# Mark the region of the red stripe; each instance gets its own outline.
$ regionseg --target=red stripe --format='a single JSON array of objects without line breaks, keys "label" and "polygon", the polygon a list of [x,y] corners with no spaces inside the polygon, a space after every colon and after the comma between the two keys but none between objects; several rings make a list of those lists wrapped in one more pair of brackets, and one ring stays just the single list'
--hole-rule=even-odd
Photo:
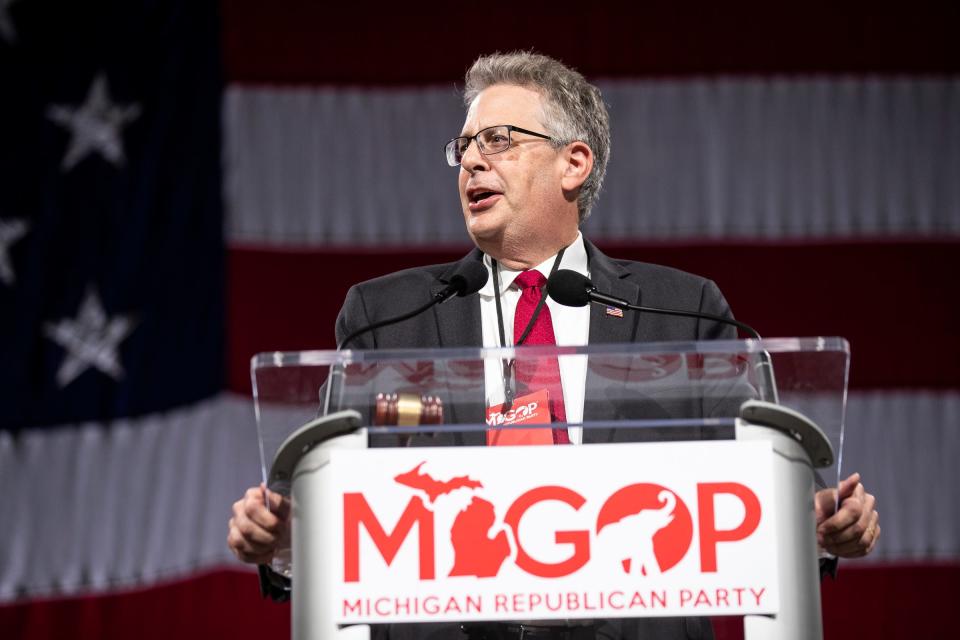
[{"label": "red stripe", "polygon": [[336,84],[405,84],[458,82],[473,59],[482,53],[532,48],[560,58],[591,77],[749,73],[872,72],[899,73],[951,73],[960,69],[954,30],[960,19],[957,3],[950,0],[923,0],[907,3],[845,2],[770,3],[758,1],[731,3],[702,2],[692,8],[688,3],[585,3],[557,9],[553,5],[514,3],[485,5],[482,14],[473,5],[432,0],[374,12],[365,3],[323,3],[307,0],[266,3],[256,0],[222,1],[224,59],[228,77],[233,82]]},{"label": "red stripe", "polygon": [[173,638],[221,638],[234,640],[290,637],[290,606],[273,604],[260,598],[257,577],[249,572],[220,571],[190,579],[136,592],[58,600],[35,601],[0,607],[0,628],[2,637],[19,640],[56,640],[86,638],[102,640],[169,640]]},{"label": "red stripe", "polygon": [[[724,291],[738,318],[751,324],[764,336],[845,336],[852,344],[851,387],[861,389],[955,389],[960,387],[960,309],[955,279],[960,270],[960,242],[878,242],[874,243],[798,243],[679,245],[604,245],[610,255],[669,265],[713,278]],[[468,249],[461,249],[411,250],[340,249],[321,252],[235,249],[230,250],[229,315],[230,389],[249,393],[249,357],[260,351],[334,348],[334,321],[350,284],[403,268],[459,259]]]},{"label": "red stripe", "polygon": [[[855,562],[844,561],[837,580],[827,579],[822,583],[822,603],[824,636],[827,640],[836,639],[870,638],[874,640],[952,637],[956,635],[955,622],[949,614],[960,591],[960,564],[926,564],[887,566],[857,566]],[[742,618],[714,618],[713,622],[716,640],[743,640]]]}]

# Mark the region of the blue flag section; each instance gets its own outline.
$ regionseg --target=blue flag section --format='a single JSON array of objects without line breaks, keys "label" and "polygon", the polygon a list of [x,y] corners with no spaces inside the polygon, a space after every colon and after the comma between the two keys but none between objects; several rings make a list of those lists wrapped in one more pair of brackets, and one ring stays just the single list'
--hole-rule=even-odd
[{"label": "blue flag section", "polygon": [[109,420],[163,411],[209,397],[223,389],[225,353],[223,209],[221,199],[221,73],[217,3],[186,0],[163,2],[0,2],[0,78],[4,78],[0,108],[0,404],[0,429],[17,431],[31,427]]}]

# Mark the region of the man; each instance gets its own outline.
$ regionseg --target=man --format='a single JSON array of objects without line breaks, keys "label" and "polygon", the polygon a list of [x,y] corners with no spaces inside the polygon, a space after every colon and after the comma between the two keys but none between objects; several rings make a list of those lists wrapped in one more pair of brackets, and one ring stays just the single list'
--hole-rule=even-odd
[{"label": "man", "polygon": [[[600,307],[565,308],[551,300],[527,322],[524,298],[539,287],[554,267],[570,268],[589,276],[600,290],[646,305],[692,310],[729,317],[729,308],[713,282],[665,267],[610,259],[583,238],[578,229],[597,200],[609,154],[609,121],[600,93],[579,74],[553,59],[527,52],[480,57],[467,73],[464,97],[468,110],[461,134],[445,147],[449,164],[459,167],[459,192],[467,231],[478,249],[458,263],[411,269],[352,287],[336,324],[338,342],[353,331],[399,312],[394,302],[401,298],[414,308],[445,284],[463,261],[482,260],[492,277],[476,297],[456,298],[430,312],[361,336],[352,348],[489,346],[515,343],[527,327],[548,324],[550,337],[563,346],[596,343],[730,338],[735,334],[728,325],[689,318],[644,315],[643,322],[606,315]],[[874,498],[865,492],[856,473],[839,485],[840,509],[834,513],[835,492],[821,491],[816,500],[818,538],[823,549],[846,558],[870,553],[880,532]],[[286,529],[287,506],[274,494],[268,511],[261,488],[253,488],[234,505],[228,540],[231,549],[245,562],[267,563]],[[557,631],[550,628],[535,630],[540,637],[591,638],[666,638],[711,637],[709,624],[703,620],[612,620],[597,628]],[[555,409],[570,423],[582,420],[585,366],[560,365],[563,405]],[[466,637],[456,625],[401,625],[376,631],[384,637]],[[514,637],[508,627],[497,626],[468,630],[472,638]],[[598,435],[572,429],[560,441],[593,442]],[[497,390],[488,377],[487,405],[495,404]]]}]

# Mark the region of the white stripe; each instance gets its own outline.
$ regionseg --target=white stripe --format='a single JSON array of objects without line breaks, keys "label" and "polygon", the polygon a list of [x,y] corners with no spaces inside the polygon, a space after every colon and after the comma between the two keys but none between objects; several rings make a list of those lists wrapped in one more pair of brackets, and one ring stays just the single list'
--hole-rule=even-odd
[{"label": "white stripe", "polygon": [[[592,238],[721,238],[734,236],[768,238],[843,237],[898,235],[935,236],[960,233],[960,117],[960,79],[880,78],[777,78],[600,82],[611,112],[613,133],[612,154],[603,196],[585,231]],[[233,86],[225,93],[225,168],[230,240],[236,243],[261,243],[281,245],[466,243],[453,170],[445,165],[442,144],[461,129],[463,111],[453,87],[398,90],[249,88]]]},{"label": "white stripe", "polygon": [[380,91],[340,90],[326,91],[228,88],[225,98],[226,190],[232,239],[236,241],[270,241],[294,244],[320,242],[342,243],[391,241],[430,242],[457,228],[462,237],[462,221],[457,204],[456,171],[445,164],[442,147],[446,140],[460,132],[462,116],[454,89]]},{"label": "white stripe", "polygon": [[[259,464],[251,402],[227,393],[219,398],[167,414],[117,422],[109,426],[89,424],[23,432],[16,440],[10,432],[0,432],[0,479],[7,501],[0,523],[0,601],[26,596],[66,595],[148,585],[234,562],[224,543],[231,504],[259,479]],[[883,535],[873,560],[960,559],[960,506],[951,493],[960,483],[960,393],[873,392],[850,394],[844,455],[844,473],[860,471],[869,490],[878,496]]]},{"label": "white stripe", "polygon": [[252,408],[249,400],[225,394],[219,398],[165,414],[116,422],[109,426],[92,424],[23,431],[16,439],[8,432],[0,432],[0,475],[9,503],[9,517],[0,518],[0,539],[5,540],[0,559],[0,601],[23,595],[65,595],[145,585],[234,561],[226,546],[226,525],[232,504],[246,488],[259,482],[259,462]]},{"label": "white stripe", "polygon": [[881,521],[881,539],[871,559],[875,561],[960,560],[960,504],[955,495],[960,480],[960,393],[910,392],[871,392],[852,394],[848,407],[843,476],[859,470],[865,487],[877,497]]}]

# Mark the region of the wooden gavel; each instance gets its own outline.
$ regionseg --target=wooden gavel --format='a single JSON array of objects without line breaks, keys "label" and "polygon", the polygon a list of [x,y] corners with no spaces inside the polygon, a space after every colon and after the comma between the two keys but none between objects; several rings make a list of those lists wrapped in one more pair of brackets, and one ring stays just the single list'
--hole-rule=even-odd
[{"label": "wooden gavel", "polygon": [[377,426],[402,426],[435,425],[443,423],[443,404],[439,397],[412,393],[377,393],[373,416],[373,424]]}]

